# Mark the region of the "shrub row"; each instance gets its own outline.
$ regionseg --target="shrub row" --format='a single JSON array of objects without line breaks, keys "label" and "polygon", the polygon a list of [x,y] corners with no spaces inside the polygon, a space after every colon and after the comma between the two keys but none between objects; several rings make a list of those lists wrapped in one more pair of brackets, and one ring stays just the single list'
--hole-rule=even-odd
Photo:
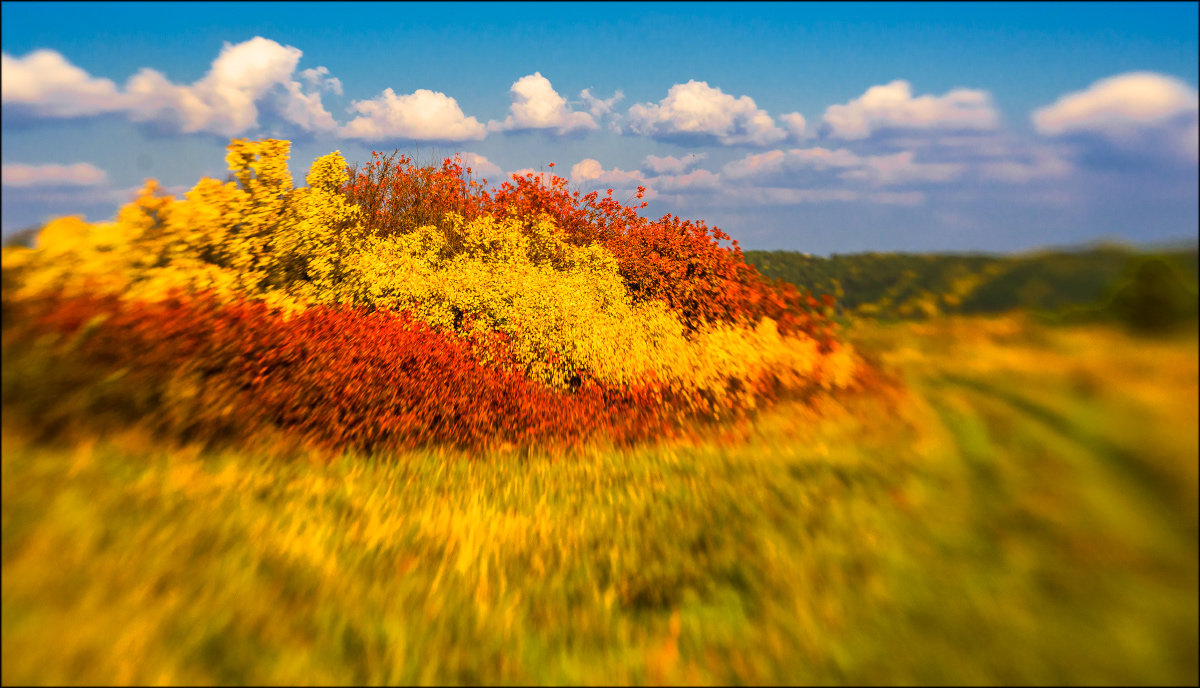
[{"label": "shrub row", "polygon": [[[518,374],[479,363],[469,342],[441,333],[404,313],[318,306],[287,320],[261,302],[220,303],[209,295],[175,296],[156,302],[127,302],[113,296],[44,295],[22,334],[6,333],[6,350],[14,347],[14,335],[30,339],[52,332],[60,336],[56,357],[63,365],[93,371],[92,385],[120,376],[128,380],[122,388],[139,395],[140,401],[121,400],[137,421],[149,421],[156,429],[187,437],[246,436],[270,427],[322,447],[371,450],[437,443],[471,447],[500,443],[549,445],[573,442],[600,434],[622,443],[672,432],[677,424],[657,387],[585,385],[573,394],[555,391]],[[503,340],[474,343],[497,348],[496,359],[503,358]],[[97,400],[97,405],[114,405],[112,397]]]}]

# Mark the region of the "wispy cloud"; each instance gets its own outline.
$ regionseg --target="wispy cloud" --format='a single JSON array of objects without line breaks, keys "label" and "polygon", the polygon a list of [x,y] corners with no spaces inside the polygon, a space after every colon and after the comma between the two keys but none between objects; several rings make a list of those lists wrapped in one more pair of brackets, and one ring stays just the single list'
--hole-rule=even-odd
[{"label": "wispy cloud", "polygon": [[647,155],[642,161],[642,168],[660,174],[679,174],[707,158],[707,153],[692,153],[684,157]]},{"label": "wispy cloud", "polygon": [[580,97],[587,108],[592,117],[598,120],[612,115],[616,103],[624,98],[623,92],[618,89],[609,99],[602,99],[591,94],[590,89],[586,88],[580,92]]},{"label": "wispy cloud", "polygon": [[105,171],[89,163],[81,162],[68,165],[52,164],[31,165],[16,163],[7,163],[2,166],[2,186],[16,188],[45,187],[98,187],[107,184],[108,177]]}]

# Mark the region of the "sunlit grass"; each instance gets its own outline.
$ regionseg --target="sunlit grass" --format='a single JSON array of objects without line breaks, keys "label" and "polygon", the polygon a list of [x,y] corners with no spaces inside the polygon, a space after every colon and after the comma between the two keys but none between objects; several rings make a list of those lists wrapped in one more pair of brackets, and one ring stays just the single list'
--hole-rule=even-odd
[{"label": "sunlit grass", "polygon": [[215,450],[167,446],[136,429],[61,449],[38,444],[6,421],[3,435],[3,683],[1040,683],[1197,683],[1197,343],[1195,333],[1170,339],[1139,339],[1105,326],[1055,328],[1016,318],[854,326],[847,335],[905,382],[905,388],[817,398],[765,411],[756,422],[704,440],[625,449],[596,446],[556,456],[514,451],[470,456],[448,451],[336,458],[258,448]]}]

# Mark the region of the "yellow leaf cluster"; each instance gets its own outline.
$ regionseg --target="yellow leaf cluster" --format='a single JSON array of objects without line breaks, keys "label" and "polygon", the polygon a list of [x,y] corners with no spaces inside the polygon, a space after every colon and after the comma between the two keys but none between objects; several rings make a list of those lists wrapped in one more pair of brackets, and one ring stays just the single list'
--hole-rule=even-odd
[{"label": "yellow leaf cluster", "polygon": [[344,304],[377,309],[407,310],[425,322],[449,332],[494,331],[506,334],[521,371],[544,384],[564,388],[584,378],[618,386],[653,380],[700,394],[716,405],[754,405],[753,390],[767,378],[788,387],[802,386],[817,376],[830,385],[848,382],[850,363],[818,355],[815,342],[801,336],[781,337],[773,322],[717,324],[690,335],[678,317],[658,301],[635,303],[618,271],[617,259],[601,245],[578,246],[565,241],[548,216],[533,220],[485,215],[469,220],[450,212],[439,225],[387,237],[366,235],[359,207],[347,203],[341,189],[348,181],[346,162],[337,151],[314,161],[301,188],[293,188],[287,165],[290,142],[238,140],[229,143],[227,159],[234,182],[203,178],[181,199],[165,194],[152,179],[111,223],[88,224],[76,216],[55,220],[42,229],[36,251],[4,252],[5,267],[22,270],[22,294],[51,289],[116,292],[133,299],[154,300],[176,290],[260,299],[290,315],[314,304]]}]

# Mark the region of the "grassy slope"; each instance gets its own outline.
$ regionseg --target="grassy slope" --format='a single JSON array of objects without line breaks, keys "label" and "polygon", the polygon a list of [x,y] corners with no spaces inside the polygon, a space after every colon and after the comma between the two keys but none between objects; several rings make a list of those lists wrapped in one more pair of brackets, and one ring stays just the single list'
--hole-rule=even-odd
[{"label": "grassy slope", "polygon": [[1197,683],[1197,341],[1194,334],[1170,341],[1142,340],[1102,327],[1051,329],[1012,318],[859,326],[850,334],[908,381],[908,390],[781,407],[725,438],[627,451],[595,448],[568,458],[501,454],[473,459],[430,451],[389,460],[351,456],[327,465],[248,450],[207,453],[158,445],[133,432],[64,450],[32,446],[10,425],[3,436],[3,682],[390,683],[427,682],[966,683]]}]

